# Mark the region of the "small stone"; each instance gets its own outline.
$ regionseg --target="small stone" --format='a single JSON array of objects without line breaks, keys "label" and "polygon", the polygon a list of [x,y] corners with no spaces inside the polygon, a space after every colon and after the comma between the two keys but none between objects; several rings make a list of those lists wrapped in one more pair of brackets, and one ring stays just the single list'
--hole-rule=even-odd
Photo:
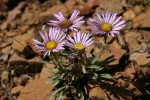
[{"label": "small stone", "polygon": [[21,86],[16,86],[18,87],[15,87],[11,89],[11,93],[14,95],[15,94],[20,94],[21,90],[25,87]]},{"label": "small stone", "polygon": [[126,48],[126,45],[124,37],[122,34],[117,34],[118,43],[121,47],[122,48]]},{"label": "small stone", "polygon": [[6,85],[9,81],[9,72],[7,71],[3,71],[1,75],[1,80],[2,84]]},{"label": "small stone", "polygon": [[86,4],[87,6],[91,8],[97,6],[101,3],[101,0],[88,0]]},{"label": "small stone", "polygon": [[132,90],[133,90],[134,95],[142,95],[143,93],[135,86],[131,83],[130,83],[128,88]]},{"label": "small stone", "polygon": [[[108,100],[107,96],[103,89],[102,89],[99,87],[94,87],[94,89],[93,87],[89,93],[89,96],[92,100]],[[96,99],[96,98],[97,98],[98,99]]]},{"label": "small stone", "polygon": [[22,34],[24,35],[19,35],[15,37],[13,42],[12,47],[14,50],[19,50],[17,51],[23,52],[23,51],[30,42],[32,41],[32,37],[28,34]]},{"label": "small stone", "polygon": [[34,16],[39,13],[37,12],[26,12],[22,14],[21,19],[21,23],[23,23],[27,25],[39,24],[37,23],[39,23],[38,16]]},{"label": "small stone", "polygon": [[10,0],[2,0],[2,2],[7,4],[9,1]]},{"label": "small stone", "polygon": [[40,22],[46,22],[50,19],[53,19],[54,18],[53,14],[59,12],[59,11],[62,12],[62,13],[66,18],[69,14],[67,8],[63,5],[56,5],[52,7],[43,12],[42,11],[39,15],[39,18]]},{"label": "small stone", "polygon": [[8,54],[5,54],[1,56],[0,59],[0,60],[4,60],[2,61],[6,62],[8,61]]},{"label": "small stone", "polygon": [[142,53],[141,53],[134,59],[135,63],[136,61],[138,65],[143,66],[150,64],[150,59],[148,57],[148,53],[146,52]]},{"label": "small stone", "polygon": [[22,25],[20,29],[21,33],[24,33],[28,31],[26,30],[30,27],[28,25],[24,25],[23,27]]},{"label": "small stone", "polygon": [[135,14],[132,10],[130,10],[126,11],[123,15],[124,16],[126,20],[133,20],[134,19],[136,15]]},{"label": "small stone", "polygon": [[121,49],[121,45],[118,45],[120,44],[116,41],[118,40],[114,40],[111,45],[112,45],[117,48]]},{"label": "small stone", "polygon": [[136,50],[139,46],[140,45],[138,39],[141,38],[142,38],[141,33],[134,31],[130,31],[132,32],[127,32],[125,35],[125,40],[128,45],[130,53],[131,52],[136,51]]},{"label": "small stone", "polygon": [[142,30],[140,31],[142,35],[144,41],[149,41],[150,39],[150,31],[148,30]]},{"label": "small stone", "polygon": [[[105,10],[106,12],[106,10],[115,12],[119,13],[119,14],[123,12],[123,7],[120,0],[101,0],[99,4],[99,7],[96,8],[96,12],[100,13]],[[114,5],[115,5],[115,6],[114,7]]]},{"label": "small stone", "polygon": [[11,50],[11,46],[8,46],[2,49],[2,53],[6,54],[10,54],[9,53]]},{"label": "small stone", "polygon": [[122,72],[116,72],[114,76],[115,79],[121,78],[122,76]]},{"label": "small stone", "polygon": [[72,11],[74,7],[76,4],[76,0],[68,0],[65,2],[65,6],[69,9],[67,10]]},{"label": "small stone", "polygon": [[0,48],[3,48],[11,44],[12,44],[13,40],[14,39],[8,38],[6,42],[2,43],[0,46]]},{"label": "small stone", "polygon": [[9,62],[18,61],[26,61],[24,58],[15,53],[10,57]]},{"label": "small stone", "polygon": [[10,21],[9,25],[10,23],[10,26],[9,27],[14,30],[17,29],[17,19]]},{"label": "small stone", "polygon": [[14,76],[13,81],[15,86],[17,86],[21,84],[20,79],[21,78],[15,77]]},{"label": "small stone", "polygon": [[135,77],[136,72],[135,68],[127,67],[125,70],[125,74],[131,78],[129,79],[134,79]]},{"label": "small stone", "polygon": [[8,22],[6,21],[1,25],[0,29],[1,27],[1,30],[3,30],[7,29],[8,25]]},{"label": "small stone", "polygon": [[0,100],[7,100],[8,98],[8,96],[5,92],[4,95],[0,96]]},{"label": "small stone", "polygon": [[81,3],[83,4],[79,3],[81,4],[77,6],[77,9],[80,9],[80,15],[87,15],[93,12],[94,10],[92,9],[100,4],[100,0],[89,0],[85,3]]},{"label": "small stone", "polygon": [[144,11],[144,7],[140,5],[136,5],[133,9],[133,10],[136,14],[140,14],[142,11],[143,9]]},{"label": "small stone", "polygon": [[19,6],[17,6],[12,10],[8,12],[7,22],[11,22],[13,20],[18,16],[21,15],[21,9],[25,7],[26,2],[21,2],[17,5]]},{"label": "small stone", "polygon": [[150,75],[150,67],[148,66],[144,66],[146,67],[140,67],[140,71],[146,76]]},{"label": "small stone", "polygon": [[125,81],[122,79],[118,79],[118,83],[122,85],[120,86],[127,87],[128,87],[129,83]]},{"label": "small stone", "polygon": [[146,12],[139,14],[133,21],[133,27],[136,28],[150,28],[150,18],[149,20],[150,12],[150,8],[146,10]]},{"label": "small stone", "polygon": [[35,74],[34,78],[35,80],[39,79],[40,75],[39,74]]}]

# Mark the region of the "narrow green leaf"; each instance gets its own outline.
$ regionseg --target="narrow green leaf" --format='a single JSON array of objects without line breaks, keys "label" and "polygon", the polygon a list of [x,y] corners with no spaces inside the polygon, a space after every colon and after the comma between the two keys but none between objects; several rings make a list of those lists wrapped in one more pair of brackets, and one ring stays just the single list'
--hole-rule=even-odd
[{"label": "narrow green leaf", "polygon": [[100,56],[96,57],[92,60],[92,64],[93,64],[99,60],[99,57]]},{"label": "narrow green leaf", "polygon": [[10,74],[12,77],[15,73],[14,69],[13,71],[12,69]]},{"label": "narrow green leaf", "polygon": [[48,79],[46,82],[46,84],[49,84],[53,82],[53,80],[52,79]]},{"label": "narrow green leaf", "polygon": [[109,74],[101,74],[99,75],[103,78],[111,79],[113,77]]},{"label": "narrow green leaf", "polygon": [[73,53],[69,51],[63,51],[59,53],[65,56],[71,55]]},{"label": "narrow green leaf", "polygon": [[84,100],[84,96],[82,90],[81,93],[81,100]]},{"label": "narrow green leaf", "polygon": [[43,32],[46,26],[47,25],[43,25],[41,29],[42,29]]},{"label": "narrow green leaf", "polygon": [[100,68],[96,69],[96,71],[99,71],[103,69],[101,66]]},{"label": "narrow green leaf", "polygon": [[96,69],[101,67],[97,65],[93,65],[88,68],[93,68]]},{"label": "narrow green leaf", "polygon": [[51,77],[52,80],[54,80],[58,78],[59,78],[59,74],[53,74]]},{"label": "narrow green leaf", "polygon": [[73,82],[75,78],[73,74],[72,79]]},{"label": "narrow green leaf", "polygon": [[62,99],[63,97],[63,91],[61,91],[61,94],[60,92],[56,99],[57,100],[64,100]]},{"label": "narrow green leaf", "polygon": [[113,55],[108,57],[103,61],[103,63],[108,64],[113,61],[115,60]]},{"label": "narrow green leaf", "polygon": [[85,75],[86,71],[85,66],[82,66],[82,71]]},{"label": "narrow green leaf", "polygon": [[50,97],[49,100],[53,100],[51,99],[59,92],[68,86],[69,85],[66,85],[62,87],[53,92]]},{"label": "narrow green leaf", "polygon": [[94,79],[94,80],[98,78],[98,74],[96,73],[95,72],[93,77],[91,78]]},{"label": "narrow green leaf", "polygon": [[53,83],[54,88],[57,84],[58,86],[59,81],[60,82],[59,80],[55,80]]},{"label": "narrow green leaf", "polygon": [[61,73],[63,74],[59,77],[62,78],[63,78],[65,74],[66,73]]}]

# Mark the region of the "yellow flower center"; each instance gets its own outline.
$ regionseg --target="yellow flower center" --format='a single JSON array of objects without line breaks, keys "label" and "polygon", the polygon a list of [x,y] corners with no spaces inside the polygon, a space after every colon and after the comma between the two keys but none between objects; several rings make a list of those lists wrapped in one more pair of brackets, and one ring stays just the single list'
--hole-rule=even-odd
[{"label": "yellow flower center", "polygon": [[109,24],[105,23],[101,25],[100,24],[100,28],[103,32],[104,31],[108,33],[112,30],[112,26]]},{"label": "yellow flower center", "polygon": [[74,24],[69,20],[66,20],[62,22],[61,21],[60,26],[64,28],[68,28],[72,25]]},{"label": "yellow flower center", "polygon": [[56,48],[57,47],[57,43],[54,41],[51,41],[47,42],[45,46],[46,46],[47,49],[51,50]]},{"label": "yellow flower center", "polygon": [[81,43],[78,43],[74,45],[74,48],[78,50],[82,50],[84,47],[85,46]]}]

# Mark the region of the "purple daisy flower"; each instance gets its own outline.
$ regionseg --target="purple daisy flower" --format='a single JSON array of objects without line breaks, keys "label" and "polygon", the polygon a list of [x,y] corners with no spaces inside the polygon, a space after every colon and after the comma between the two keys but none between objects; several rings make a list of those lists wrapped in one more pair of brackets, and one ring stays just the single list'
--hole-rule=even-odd
[{"label": "purple daisy flower", "polygon": [[80,12],[81,11],[75,10],[72,14],[70,18],[71,19],[66,19],[62,14],[61,12],[56,13],[58,14],[53,14],[58,20],[59,21],[50,20],[47,24],[51,26],[54,26],[58,28],[64,30],[62,31],[67,32],[67,30],[69,30],[73,31],[73,30],[77,31],[81,24],[82,24],[86,21],[81,20],[83,19],[83,16],[78,18],[77,17]]},{"label": "purple daisy flower", "polygon": [[107,34],[108,37],[110,35],[114,36],[114,34],[118,34],[120,33],[119,30],[120,30],[126,26],[125,24],[125,20],[120,21],[120,19],[123,17],[121,16],[117,18],[116,19],[117,13],[113,13],[106,11],[105,15],[103,12],[102,15],[102,16],[97,13],[98,14],[96,14],[99,20],[99,21],[96,20],[92,18],[88,19],[92,22],[93,26],[90,26],[91,30],[92,30],[96,33],[95,34],[103,35],[101,34]]},{"label": "purple daisy flower", "polygon": [[58,30],[55,28],[51,28],[50,27],[49,32],[48,34],[44,29],[44,33],[41,33],[40,31],[40,36],[42,37],[43,41],[44,42],[41,42],[35,39],[33,39],[33,41],[36,45],[35,48],[40,49],[36,52],[45,52],[44,56],[43,57],[47,56],[46,55],[50,56],[50,53],[53,52],[57,52],[64,49],[64,47],[63,47],[65,44],[66,43],[64,39],[65,39],[66,35],[64,35],[64,33],[59,30]]},{"label": "purple daisy flower", "polygon": [[74,39],[69,36],[66,38],[71,42],[67,42],[67,44],[68,46],[77,50],[81,50],[91,45],[92,45],[93,41],[94,43],[93,39],[89,33],[82,33],[81,35],[80,31],[76,33],[74,33]]}]

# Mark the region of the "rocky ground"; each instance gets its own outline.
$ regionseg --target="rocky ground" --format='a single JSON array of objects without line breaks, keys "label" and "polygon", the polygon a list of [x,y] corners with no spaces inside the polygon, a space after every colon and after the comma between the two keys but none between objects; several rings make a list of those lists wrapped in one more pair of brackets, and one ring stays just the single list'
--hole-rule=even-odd
[{"label": "rocky ground", "polygon": [[[31,48],[33,44],[31,40],[32,38],[31,33],[35,33],[40,30],[42,25],[46,23],[49,20],[54,18],[52,14],[61,11],[66,17],[69,16],[74,9],[78,9],[82,12],[79,14],[85,16],[86,21],[90,17],[95,17],[95,13],[97,12],[101,13],[103,11],[108,10],[116,12],[124,17],[122,18],[126,20],[127,27],[123,30],[122,30],[121,34],[115,37],[110,37],[107,42],[113,46],[108,47],[111,51],[111,53],[106,53],[102,56],[102,60],[103,59],[111,55],[115,55],[116,60],[109,65],[110,72],[113,76],[115,82],[111,83],[104,82],[101,86],[92,89],[89,94],[93,100],[106,100],[110,99],[115,100],[130,100],[134,99],[143,100],[150,100],[150,35],[150,6],[144,5],[144,0],[0,0],[0,65],[0,100],[47,100],[51,89],[53,88],[51,84],[45,84],[49,75],[53,74],[52,70],[48,70],[52,65],[42,61],[40,56],[33,52],[35,51]],[[89,30],[84,26],[89,25],[88,21],[81,28],[84,32]]]}]

